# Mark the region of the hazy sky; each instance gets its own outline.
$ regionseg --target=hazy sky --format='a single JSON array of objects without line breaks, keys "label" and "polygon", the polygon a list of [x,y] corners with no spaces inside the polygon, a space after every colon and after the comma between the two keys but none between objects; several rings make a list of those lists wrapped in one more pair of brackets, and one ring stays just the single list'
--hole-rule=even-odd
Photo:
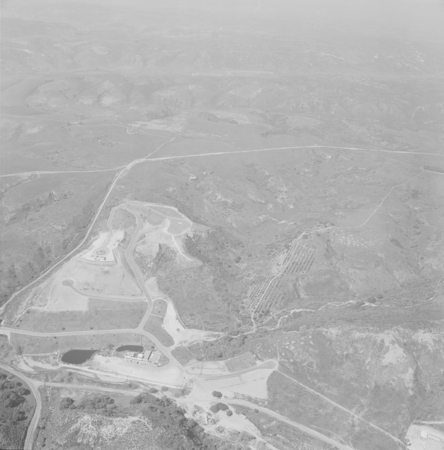
[{"label": "hazy sky", "polygon": [[275,22],[276,18],[286,24],[293,22],[295,26],[300,26],[308,21],[322,21],[331,26],[361,27],[364,23],[364,30],[396,33],[400,36],[442,40],[444,44],[444,0],[420,0],[416,1],[380,0],[208,0],[91,0],[79,2],[69,0],[45,1],[5,0],[3,4],[5,14],[13,11],[25,17],[32,11],[41,11],[40,20],[55,18],[53,14],[46,15],[42,12],[47,9],[58,12],[67,20],[71,11],[80,9],[84,11],[84,20],[88,20],[89,13],[103,21],[118,19],[114,13],[121,11],[120,18],[122,22],[141,19],[140,15],[165,11],[173,20],[185,12],[196,14],[202,13],[202,21],[208,20],[207,15],[213,12],[218,19],[238,17],[242,17],[247,28],[267,20]]}]

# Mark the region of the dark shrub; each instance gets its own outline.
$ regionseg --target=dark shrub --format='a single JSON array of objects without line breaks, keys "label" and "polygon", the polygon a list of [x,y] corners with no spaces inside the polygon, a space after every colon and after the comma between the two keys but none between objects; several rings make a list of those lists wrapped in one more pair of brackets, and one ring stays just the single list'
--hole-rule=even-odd
[{"label": "dark shrub", "polygon": [[60,409],[67,409],[71,407],[74,403],[74,401],[72,398],[66,397],[62,399],[60,403]]}]

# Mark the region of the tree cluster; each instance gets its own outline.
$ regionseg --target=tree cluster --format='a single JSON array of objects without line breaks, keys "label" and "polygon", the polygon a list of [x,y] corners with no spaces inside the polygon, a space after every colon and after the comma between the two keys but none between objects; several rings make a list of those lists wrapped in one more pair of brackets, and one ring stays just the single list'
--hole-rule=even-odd
[{"label": "tree cluster", "polygon": [[232,450],[232,445],[228,443],[222,444],[218,439],[208,435],[202,427],[194,420],[185,416],[185,411],[180,407],[174,403],[174,401],[167,397],[158,398],[148,392],[140,394],[130,402],[134,405],[143,405],[142,414],[149,419],[155,429],[159,429],[163,431],[158,439],[158,443],[164,448],[171,450]]},{"label": "tree cluster", "polygon": [[210,410],[214,413],[216,413],[220,411],[226,411],[228,410],[228,406],[226,404],[222,403],[216,403],[210,407]]},{"label": "tree cluster", "polygon": [[9,407],[13,408],[25,402],[27,400],[23,397],[30,394],[29,390],[23,387],[22,383],[20,381],[16,381],[12,378],[8,378],[6,374],[0,373],[0,405],[4,407]]},{"label": "tree cluster", "polygon": [[27,419],[30,417],[31,405],[27,402],[25,397],[31,392],[26,388],[12,375],[8,376],[0,371],[0,448],[23,448],[23,442],[25,438],[27,426]]},{"label": "tree cluster", "polygon": [[60,409],[72,409],[81,410],[86,412],[97,413],[105,415],[113,415],[117,407],[114,403],[114,399],[106,395],[95,395],[83,398],[77,406],[72,398],[68,397],[63,398],[60,403]]}]

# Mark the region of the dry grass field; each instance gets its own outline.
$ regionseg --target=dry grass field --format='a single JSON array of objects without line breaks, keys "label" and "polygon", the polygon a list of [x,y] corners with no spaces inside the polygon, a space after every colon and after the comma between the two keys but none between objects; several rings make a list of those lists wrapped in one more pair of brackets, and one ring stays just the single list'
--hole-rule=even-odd
[{"label": "dry grass field", "polygon": [[181,364],[185,366],[186,365],[195,359],[194,355],[185,347],[175,347],[172,351],[171,353],[173,357],[177,359]]},{"label": "dry grass field", "polygon": [[97,305],[95,300],[89,299],[90,307],[88,311],[82,312],[73,311],[55,312],[40,311],[35,309],[29,309],[16,323],[17,328],[25,330],[45,332],[78,331],[88,330],[121,329],[129,329],[136,328],[142,319],[146,310],[147,306],[145,302],[129,302],[101,301]]},{"label": "dry grass field", "polygon": [[119,208],[115,210],[112,221],[111,226],[114,229],[122,229],[126,230],[130,232],[135,228],[136,224],[135,218],[133,214],[123,208]]},{"label": "dry grass field", "polygon": [[163,345],[167,347],[174,345],[174,340],[163,327],[163,319],[160,317],[152,315],[148,319],[144,327],[144,330],[150,333],[156,337],[161,343]]},{"label": "dry grass field", "polygon": [[249,352],[224,361],[227,368],[230,372],[236,372],[248,369],[256,366],[257,362],[253,354]]},{"label": "dry grass field", "polygon": [[168,304],[163,300],[156,300],[153,302],[152,313],[153,314],[162,318],[165,316]]}]

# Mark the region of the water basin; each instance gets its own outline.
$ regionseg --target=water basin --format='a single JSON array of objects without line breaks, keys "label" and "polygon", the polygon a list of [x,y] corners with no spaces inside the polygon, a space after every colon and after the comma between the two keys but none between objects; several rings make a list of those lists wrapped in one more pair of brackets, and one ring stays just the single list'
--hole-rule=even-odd
[{"label": "water basin", "polygon": [[81,364],[85,362],[90,359],[92,355],[98,351],[99,350],[97,350],[72,349],[74,350],[70,350],[63,355],[61,359],[62,362],[72,364]]}]

